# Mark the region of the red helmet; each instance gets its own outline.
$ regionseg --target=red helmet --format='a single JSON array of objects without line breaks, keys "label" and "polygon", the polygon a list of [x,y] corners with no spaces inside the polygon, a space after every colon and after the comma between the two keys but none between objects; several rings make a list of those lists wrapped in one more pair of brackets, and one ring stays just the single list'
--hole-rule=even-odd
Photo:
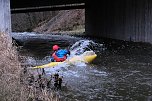
[{"label": "red helmet", "polygon": [[53,48],[54,51],[58,50],[60,47],[58,45],[54,45]]}]

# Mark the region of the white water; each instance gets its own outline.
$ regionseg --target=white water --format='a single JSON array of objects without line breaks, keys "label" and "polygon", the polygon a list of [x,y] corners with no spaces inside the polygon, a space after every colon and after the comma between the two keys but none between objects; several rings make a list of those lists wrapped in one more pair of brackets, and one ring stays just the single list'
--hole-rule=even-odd
[{"label": "white water", "polygon": [[[71,53],[69,57],[67,58],[70,59],[72,57],[74,57],[78,55],[84,55],[82,54],[88,51],[92,51],[93,53],[93,50],[89,47],[92,45],[97,45],[97,43],[96,43],[91,40],[80,40],[78,41],[70,47],[70,51]],[[68,70],[69,64],[64,63],[62,64],[58,64],[60,65],[53,67],[55,68],[45,68],[45,70],[47,73],[51,72],[49,73],[52,74],[52,72],[59,71],[63,69],[64,70]],[[83,66],[83,68],[87,66],[88,65],[90,65],[83,62],[76,62],[72,64],[70,64],[70,65],[80,68],[82,68]],[[102,49],[102,44],[101,47]],[[70,72],[72,72],[71,70]]]},{"label": "white water", "polygon": [[[47,74],[49,78],[51,74],[58,73],[59,73],[60,76],[63,76],[63,85],[66,84],[67,89],[66,93],[61,94],[62,97],[68,100],[72,99],[66,96],[70,95],[73,96],[73,94],[76,98],[75,99],[79,98],[79,96],[84,94],[87,98],[91,99],[94,97],[96,97],[96,95],[93,96],[92,95],[93,91],[95,93],[100,91],[103,88],[96,88],[96,86],[95,85],[99,83],[101,79],[106,77],[108,74],[104,71],[97,70],[97,66],[93,64],[86,64],[83,62],[75,62],[77,63],[69,64],[64,63],[53,68],[45,68],[46,76]],[[28,32],[23,33],[18,33],[18,36],[15,32],[13,36],[17,39],[24,41],[26,43],[31,40],[37,40],[42,39],[49,40],[52,45],[55,41],[57,44],[57,42],[64,45],[66,41],[70,42],[70,47],[69,48],[71,52],[71,54],[69,58],[78,55],[80,55],[87,51],[92,51],[96,52],[98,50],[94,50],[97,48],[103,50],[102,44],[95,43],[94,41],[85,39],[77,38],[65,35],[61,36],[62,35],[47,35],[45,36],[41,34],[32,33],[26,33]],[[46,64],[50,57],[51,56],[47,55],[42,59],[36,58],[35,57],[32,53],[24,55],[26,56],[26,58],[25,63],[28,65],[39,65]],[[91,96],[93,97],[89,98],[89,96]],[[41,50],[41,46],[39,49]],[[96,81],[93,80],[97,79],[96,80]],[[44,45],[46,44],[41,44]],[[91,91],[92,93],[89,92]]]},{"label": "white water", "polygon": [[[50,55],[50,51],[53,44],[60,44],[61,48],[66,48],[69,46],[70,51],[71,51],[73,56],[81,54],[85,51],[89,50],[93,50],[95,52],[99,54],[95,62],[90,64],[78,63],[70,65],[66,64],[63,64],[52,69],[48,70],[48,74],[52,74],[59,71],[59,75],[63,76],[63,80],[67,86],[63,86],[63,90],[59,92],[61,95],[62,101],[151,101],[152,97],[152,86],[151,80],[152,82],[151,76],[152,78],[151,71],[152,73],[151,64],[151,48],[147,47],[141,49],[139,48],[144,46],[140,45],[126,46],[133,48],[131,50],[127,48],[121,53],[117,54],[113,51],[107,50],[106,54],[102,54],[102,52],[105,48],[102,47],[103,45],[92,40],[88,40],[83,38],[78,38],[65,35],[45,35],[25,32],[18,35],[13,35],[20,40],[26,42],[32,40],[28,47],[23,47],[22,56],[25,56],[26,61],[27,65],[36,65],[46,64]],[[141,52],[141,54],[134,54],[134,51]],[[113,50],[118,51],[117,48]],[[25,33],[30,35],[24,35]],[[49,41],[47,43],[43,41]],[[146,52],[148,54],[142,54]],[[113,46],[116,47],[118,46]],[[140,49],[138,50],[135,49]]]}]

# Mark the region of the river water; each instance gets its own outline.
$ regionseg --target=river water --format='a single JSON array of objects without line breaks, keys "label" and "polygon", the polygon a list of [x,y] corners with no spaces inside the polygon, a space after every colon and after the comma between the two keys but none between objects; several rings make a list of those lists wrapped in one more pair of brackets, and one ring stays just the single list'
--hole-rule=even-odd
[{"label": "river water", "polygon": [[52,69],[48,68],[45,69],[46,74],[50,75],[51,74],[58,72],[60,76],[63,76],[63,83],[64,85],[61,91],[58,92],[62,101],[152,101],[152,45],[147,43],[144,44],[142,43],[125,42],[116,40],[109,40],[93,38],[63,35],[55,35],[47,34],[47,35],[32,33],[25,32],[23,33],[14,33],[12,34],[14,38],[20,41],[23,46],[18,50],[20,55],[26,58],[24,63],[30,66],[41,65],[49,62],[50,55],[52,52],[52,45],[57,44],[62,48],[67,48],[71,51],[72,55],[81,54],[85,51],[89,50],[93,50],[97,54],[97,58],[93,62],[89,64],[81,63],[77,63],[70,65],[64,64]]}]

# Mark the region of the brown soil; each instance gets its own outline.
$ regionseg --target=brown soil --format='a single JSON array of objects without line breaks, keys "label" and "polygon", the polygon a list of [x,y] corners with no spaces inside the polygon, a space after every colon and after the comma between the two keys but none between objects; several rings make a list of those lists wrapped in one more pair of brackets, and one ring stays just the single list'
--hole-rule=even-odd
[{"label": "brown soil", "polygon": [[[17,51],[17,47],[13,45],[12,45],[10,37],[3,33],[0,33],[0,58],[1,56],[0,63],[0,101],[59,101],[58,96],[53,93],[53,90],[42,89],[38,86],[36,85],[40,85],[39,83],[37,84],[34,79],[30,84],[29,80],[33,74],[27,70],[25,73],[25,69],[22,68],[26,67],[20,62],[21,57],[19,57]],[[45,84],[46,86],[46,83]]]},{"label": "brown soil", "polygon": [[14,50],[16,50],[14,46],[13,48],[10,42],[9,44],[10,40],[6,34],[2,33],[0,33],[0,58],[1,56],[0,63],[0,83],[1,81],[0,86],[0,101],[19,101],[20,97],[20,81],[19,83],[20,79],[20,64],[18,60],[17,52]]},{"label": "brown soil", "polygon": [[33,31],[41,33],[43,32],[44,33],[61,32],[68,31],[72,31],[76,30],[79,31],[77,30],[85,31],[83,30],[85,26],[85,10],[83,9],[76,9],[74,10],[68,10],[60,11],[57,15],[47,22],[40,26],[35,28],[34,30],[33,28]]}]

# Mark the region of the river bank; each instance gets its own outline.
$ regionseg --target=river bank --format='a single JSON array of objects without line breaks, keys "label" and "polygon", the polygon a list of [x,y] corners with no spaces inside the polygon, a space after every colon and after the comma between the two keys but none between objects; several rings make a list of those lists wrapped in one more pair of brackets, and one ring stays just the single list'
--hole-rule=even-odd
[{"label": "river bank", "polygon": [[14,42],[12,44],[8,35],[4,33],[0,33],[0,45],[1,43],[0,50],[0,58],[1,56],[0,63],[0,68],[1,66],[0,73],[0,101],[38,101],[36,100],[43,101],[58,101],[58,98],[53,91],[50,91],[42,90],[38,87],[37,89],[35,86],[36,85],[30,85],[30,83],[29,79],[31,76],[30,72],[26,71],[25,70],[23,63],[19,60],[22,58],[27,58],[25,57],[21,57],[18,52],[18,48]]},{"label": "river bank", "polygon": [[21,69],[20,62],[18,60],[18,55],[16,49],[16,47],[13,47],[11,42],[10,44],[10,42],[9,37],[4,33],[0,33],[0,45],[1,43],[0,50],[0,58],[1,56],[0,63],[0,68],[1,66],[0,73],[0,100],[3,101],[10,101],[14,100],[19,101],[21,97],[22,96],[20,92],[21,92],[20,81],[20,73]]}]

